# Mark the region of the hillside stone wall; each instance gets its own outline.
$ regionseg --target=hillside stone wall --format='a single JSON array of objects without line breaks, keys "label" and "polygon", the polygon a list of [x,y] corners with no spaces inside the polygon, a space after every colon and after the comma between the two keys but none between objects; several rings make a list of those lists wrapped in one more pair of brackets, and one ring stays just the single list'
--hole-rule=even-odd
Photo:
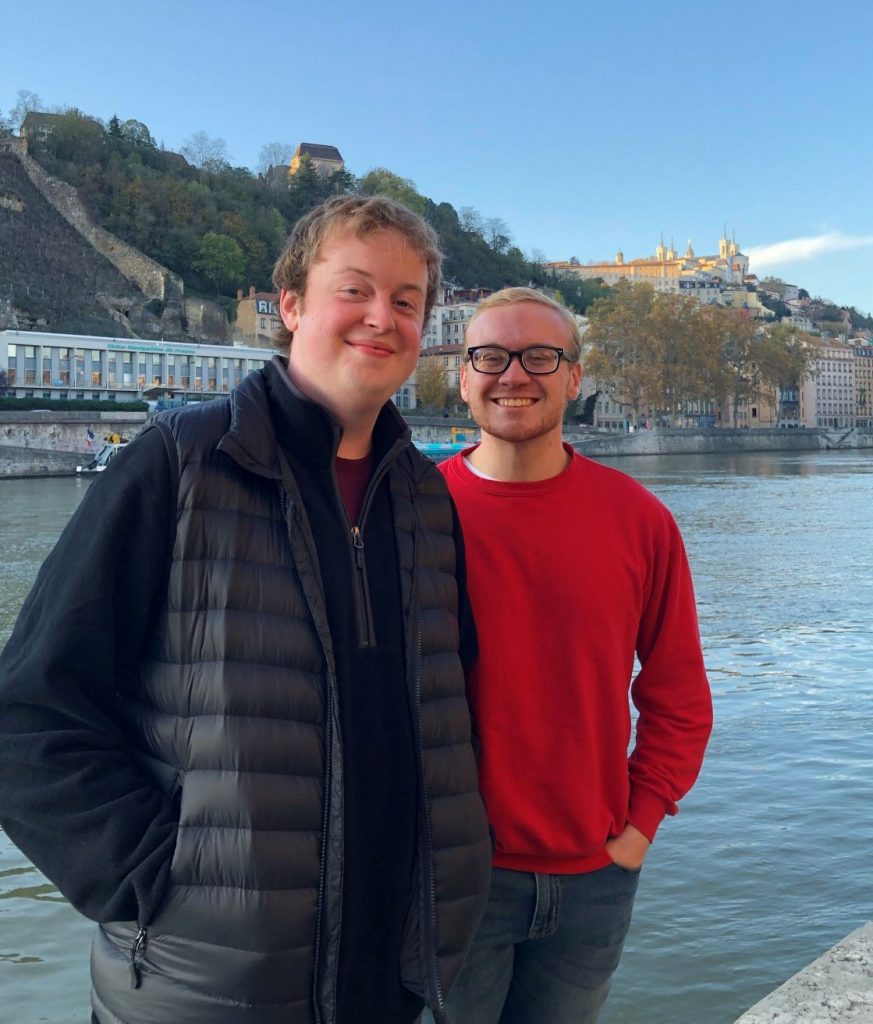
[{"label": "hillside stone wall", "polygon": [[25,138],[0,139],[0,234],[11,242],[0,254],[0,281],[10,284],[5,311],[0,298],[0,327],[42,328],[52,324],[74,322],[74,332],[226,343],[231,333],[225,312],[217,303],[186,297],[182,278],[95,223],[73,186],[48,174],[28,153]]},{"label": "hillside stone wall", "polygon": [[[109,261],[104,257],[70,224],[60,215],[27,174],[17,150],[0,143],[0,199],[0,236],[5,241],[0,250],[0,280],[7,291],[0,299],[0,326],[18,328],[43,327],[52,321],[67,321],[71,318],[89,319],[108,305],[126,308],[146,302],[145,296]],[[16,140],[0,140],[4,144]]]},{"label": "hillside stone wall", "polygon": [[96,250],[107,259],[149,299],[156,298],[165,303],[183,301],[184,287],[180,277],[102,228],[95,225],[73,186],[49,175],[28,153],[19,151],[17,155],[32,183],[67,223],[87,239]]}]

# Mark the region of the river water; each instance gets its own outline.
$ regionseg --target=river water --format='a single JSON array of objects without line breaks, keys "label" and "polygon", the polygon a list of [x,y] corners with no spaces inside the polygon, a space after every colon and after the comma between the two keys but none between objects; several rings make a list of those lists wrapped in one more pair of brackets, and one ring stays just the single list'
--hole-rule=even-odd
[{"label": "river water", "polygon": [[[701,778],[675,818],[666,820],[644,868],[632,930],[601,1024],[730,1024],[745,1009],[873,915],[873,738],[873,452],[819,452],[617,459],[611,463],[650,486],[672,509],[682,527],[694,571],[704,647],[714,694],[716,725]],[[80,918],[0,832],[0,1020],[14,1024],[87,1022],[87,959],[91,925]],[[89,484],[81,479],[0,481],[1,550],[0,643],[4,641],[40,562]]]}]

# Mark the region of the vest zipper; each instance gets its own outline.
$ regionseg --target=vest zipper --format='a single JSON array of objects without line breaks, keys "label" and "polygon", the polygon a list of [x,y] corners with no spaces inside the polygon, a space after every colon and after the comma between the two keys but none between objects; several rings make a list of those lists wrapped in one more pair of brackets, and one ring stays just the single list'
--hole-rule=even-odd
[{"label": "vest zipper", "polygon": [[146,928],[140,928],[136,935],[131,948],[129,960],[129,966],[132,989],[139,989],[141,982],[141,976],[139,967],[139,963],[144,956],[148,941],[148,932]]},{"label": "vest zipper", "polygon": [[359,648],[375,647],[377,643],[368,583],[363,534],[363,529],[376,489],[387,472],[392,460],[385,458],[377,468],[368,485],[363,504],[356,524],[350,523],[336,478],[335,463],[333,470],[333,475],[336,497],[348,525],[354,571],[353,575],[354,583],[353,589],[355,612],[355,623]]},{"label": "vest zipper", "polygon": [[352,540],[355,568],[355,616],[358,638],[358,647],[376,646],[375,632],[366,569],[365,549],[360,525],[353,525],[350,531]]}]

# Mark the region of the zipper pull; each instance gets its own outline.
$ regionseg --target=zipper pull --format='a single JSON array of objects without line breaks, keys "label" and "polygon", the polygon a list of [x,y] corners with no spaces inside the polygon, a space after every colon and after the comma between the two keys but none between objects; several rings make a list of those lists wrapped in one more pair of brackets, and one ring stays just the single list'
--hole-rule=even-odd
[{"label": "zipper pull", "polygon": [[363,560],[364,544],[361,532],[359,526],[356,525],[351,528],[353,543],[356,553],[356,560],[359,568],[363,568]]},{"label": "zipper pull", "polygon": [[131,986],[132,989],[138,989],[141,982],[140,972],[138,966],[138,962],[144,955],[148,938],[148,931],[144,928],[140,928],[135,938],[131,949],[129,970],[130,968]]}]

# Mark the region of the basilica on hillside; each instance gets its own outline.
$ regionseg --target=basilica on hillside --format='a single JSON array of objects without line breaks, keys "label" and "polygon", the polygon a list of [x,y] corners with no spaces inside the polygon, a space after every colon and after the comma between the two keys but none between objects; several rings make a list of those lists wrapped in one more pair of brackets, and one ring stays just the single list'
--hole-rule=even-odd
[{"label": "basilica on hillside", "polygon": [[700,301],[717,301],[721,292],[730,285],[741,286],[754,280],[749,278],[749,258],[740,251],[735,239],[728,239],[726,230],[719,242],[718,254],[696,256],[690,240],[684,254],[680,256],[671,243],[669,247],[665,246],[662,236],[653,256],[626,260],[622,251],[617,251],[614,261],[595,261],[583,264],[574,259],[546,264],[556,271],[572,273],[584,279],[601,278],[606,285],[612,285],[622,279],[638,282],[649,282],[657,291],[691,294]]}]

